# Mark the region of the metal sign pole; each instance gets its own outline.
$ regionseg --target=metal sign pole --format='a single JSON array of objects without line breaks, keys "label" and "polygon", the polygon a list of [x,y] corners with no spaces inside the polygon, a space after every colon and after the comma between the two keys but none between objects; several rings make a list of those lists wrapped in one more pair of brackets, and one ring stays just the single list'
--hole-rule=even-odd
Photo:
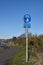
[{"label": "metal sign pole", "polygon": [[28,28],[25,28],[26,40],[26,62],[28,62]]},{"label": "metal sign pole", "polygon": [[30,24],[31,19],[30,15],[26,14],[25,16],[24,14],[24,25],[26,37],[26,63],[28,60],[28,28],[32,27],[31,26],[31,22]]}]

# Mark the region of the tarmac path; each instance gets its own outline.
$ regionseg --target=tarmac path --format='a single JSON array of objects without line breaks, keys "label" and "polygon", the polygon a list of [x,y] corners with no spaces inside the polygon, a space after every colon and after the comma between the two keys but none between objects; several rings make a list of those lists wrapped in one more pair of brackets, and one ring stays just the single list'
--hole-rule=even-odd
[{"label": "tarmac path", "polygon": [[17,47],[13,48],[9,47],[11,48],[0,50],[0,65],[6,65],[7,61],[17,54],[20,50],[20,48],[15,48]]}]

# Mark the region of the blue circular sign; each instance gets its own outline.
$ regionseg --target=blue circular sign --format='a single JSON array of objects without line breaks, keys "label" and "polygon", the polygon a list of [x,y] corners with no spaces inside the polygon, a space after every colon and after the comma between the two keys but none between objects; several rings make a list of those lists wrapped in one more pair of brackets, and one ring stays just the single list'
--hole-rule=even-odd
[{"label": "blue circular sign", "polygon": [[27,15],[24,15],[24,21],[25,23],[29,23],[31,20],[31,18],[29,14],[25,14]]}]

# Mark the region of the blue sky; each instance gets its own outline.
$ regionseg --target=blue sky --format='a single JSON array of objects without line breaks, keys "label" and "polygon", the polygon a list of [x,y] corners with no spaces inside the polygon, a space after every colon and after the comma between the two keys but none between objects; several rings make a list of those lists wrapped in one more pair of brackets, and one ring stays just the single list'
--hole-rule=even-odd
[{"label": "blue sky", "polygon": [[23,16],[28,13],[29,15],[30,13],[31,19],[31,29],[30,27],[29,32],[33,33],[34,34],[43,34],[43,0],[0,0],[0,38],[10,38],[14,36],[18,37],[20,35],[24,33],[25,33],[25,29],[23,27]]}]

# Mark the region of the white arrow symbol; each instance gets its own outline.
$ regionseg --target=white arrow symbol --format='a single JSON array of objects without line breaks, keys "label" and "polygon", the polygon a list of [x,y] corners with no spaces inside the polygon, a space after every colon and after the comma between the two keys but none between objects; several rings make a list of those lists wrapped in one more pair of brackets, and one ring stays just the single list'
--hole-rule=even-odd
[{"label": "white arrow symbol", "polygon": [[27,22],[29,21],[27,17],[26,23]]}]

